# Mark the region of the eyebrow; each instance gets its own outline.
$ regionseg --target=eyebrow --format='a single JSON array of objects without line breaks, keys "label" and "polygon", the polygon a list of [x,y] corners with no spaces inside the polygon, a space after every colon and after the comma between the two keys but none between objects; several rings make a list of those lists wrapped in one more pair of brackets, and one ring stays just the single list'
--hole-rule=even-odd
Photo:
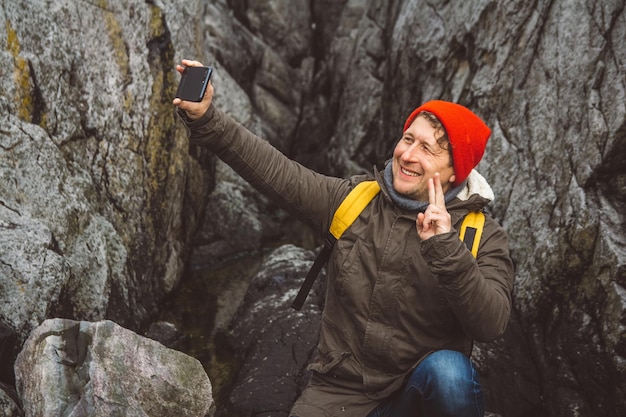
[{"label": "eyebrow", "polygon": [[433,137],[429,139],[425,139],[420,136],[420,138],[415,138],[415,136],[411,135],[415,140],[420,142],[425,145],[428,149],[428,151],[435,155],[439,155],[445,153],[450,155],[449,149],[442,147],[437,137]]},{"label": "eyebrow", "polygon": [[442,150],[446,150],[440,146],[438,140],[435,136],[431,137],[426,137],[421,135],[417,136],[409,132],[404,132],[406,133],[402,136],[404,137],[408,136],[412,138],[413,140],[418,141],[426,145],[430,148],[435,148],[437,147]]}]

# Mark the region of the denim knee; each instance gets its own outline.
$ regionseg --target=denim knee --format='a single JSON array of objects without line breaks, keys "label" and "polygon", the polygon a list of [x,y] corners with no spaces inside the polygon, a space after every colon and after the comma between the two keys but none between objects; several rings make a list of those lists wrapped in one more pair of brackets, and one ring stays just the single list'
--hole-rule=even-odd
[{"label": "denim knee", "polygon": [[409,380],[409,384],[413,386],[421,393],[423,410],[425,415],[449,416],[484,416],[484,399],[478,376],[468,357],[459,352],[448,350],[441,350],[433,353],[426,357],[418,366]]}]

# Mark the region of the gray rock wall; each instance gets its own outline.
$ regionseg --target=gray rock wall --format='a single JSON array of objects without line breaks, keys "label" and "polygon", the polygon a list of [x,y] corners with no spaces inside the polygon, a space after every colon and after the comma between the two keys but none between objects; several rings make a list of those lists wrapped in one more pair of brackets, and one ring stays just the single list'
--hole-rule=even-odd
[{"label": "gray rock wall", "polygon": [[[189,149],[170,104],[177,80],[173,65],[182,57],[194,57],[215,67],[216,104],[248,127],[307,165],[330,174],[345,175],[369,169],[388,158],[407,114],[426,99],[439,98],[461,102],[478,112],[494,130],[480,169],[497,195],[492,209],[509,233],[517,271],[514,317],[504,338],[489,346],[476,347],[493,410],[508,416],[624,416],[626,408],[626,225],[625,49],[620,47],[626,31],[624,1],[594,2],[567,0],[524,2],[421,0],[271,1],[263,2],[225,1],[91,2],[14,0],[0,3],[0,204],[0,319],[22,339],[45,318],[60,315],[91,321],[107,318],[138,329],[156,313],[158,304],[180,281],[189,252],[196,263],[260,249],[278,228],[270,205],[198,149]],[[251,239],[230,240],[244,223]],[[208,202],[211,214],[201,212]]]},{"label": "gray rock wall", "polygon": [[[190,46],[197,42],[191,34],[170,31],[165,9],[141,1],[77,3],[72,1],[6,1],[0,7],[1,78],[0,185],[1,232],[2,318],[24,337],[47,316],[62,315],[88,320],[108,318],[137,329],[156,311],[157,302],[179,282],[190,237],[197,226],[208,188],[208,174],[199,167],[199,159],[191,156],[168,99],[175,90],[177,80],[172,70],[176,50],[174,40]],[[179,9],[176,16],[196,15],[200,5],[192,2]]]}]

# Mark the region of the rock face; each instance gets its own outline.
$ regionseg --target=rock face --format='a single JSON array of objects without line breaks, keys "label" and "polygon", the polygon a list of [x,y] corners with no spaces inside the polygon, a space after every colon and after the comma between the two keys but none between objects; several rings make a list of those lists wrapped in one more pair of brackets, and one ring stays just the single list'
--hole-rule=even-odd
[{"label": "rock face", "polygon": [[245,358],[244,365],[234,381],[232,390],[219,414],[224,415],[250,415],[272,417],[287,416],[293,403],[308,381],[310,373],[306,369],[316,347],[321,321],[321,284],[324,276],[318,278],[302,310],[298,312],[289,308],[314,260],[313,253],[291,245],[284,245],[271,253],[259,271],[253,278],[241,308],[233,318],[229,336],[230,344],[240,357]]},{"label": "rock face", "polygon": [[213,404],[210,381],[199,361],[178,351],[168,349],[159,343],[142,337],[109,321],[94,323],[82,322],[60,319],[51,319],[46,321],[32,332],[15,364],[17,387],[26,416],[199,416],[213,416]]},{"label": "rock face", "polygon": [[5,384],[0,384],[0,412],[2,416],[9,417],[13,417],[24,416],[18,404],[19,400],[16,393],[12,396],[8,394],[9,390],[11,392],[15,390]]},{"label": "rock face", "polygon": [[196,227],[209,185],[208,173],[199,167],[200,159],[190,156],[170,103],[177,82],[172,69],[175,54],[174,41],[192,45],[191,37],[183,33],[172,35],[165,19],[166,10],[144,2],[103,2],[81,5],[71,1],[10,1],[0,5],[0,36],[2,72],[0,106],[0,213],[2,291],[0,295],[3,321],[18,331],[22,340],[44,319],[56,315],[96,321],[106,317],[137,330],[156,312],[157,302],[180,281],[191,235]]},{"label": "rock face", "polygon": [[[427,100],[436,98],[461,102],[476,111],[494,131],[479,171],[488,179],[496,195],[492,210],[509,234],[517,272],[513,317],[507,333],[495,343],[477,346],[475,353],[488,396],[488,409],[508,417],[553,416],[626,416],[626,136],[625,49],[619,46],[626,33],[624,1],[591,2],[563,0],[528,2],[421,0],[379,0],[157,1],[126,1],[16,0],[0,4],[0,257],[0,320],[8,330],[0,332],[0,364],[11,363],[29,333],[47,318],[59,316],[96,322],[106,318],[136,331],[146,328],[163,300],[180,282],[189,253],[194,266],[202,266],[260,249],[278,236],[282,219],[266,201],[201,150],[189,147],[170,105],[177,81],[174,64],[186,56],[214,66],[215,104],[297,160],[324,173],[343,176],[365,171],[387,159],[410,110]],[[259,327],[256,351],[268,343],[274,331]],[[242,378],[258,367],[245,361],[233,395],[241,391]],[[265,398],[240,410],[243,414],[266,410]],[[250,296],[241,304],[241,318],[253,313]],[[277,306],[276,321],[296,320]],[[11,383],[10,372],[0,366],[1,379]],[[289,363],[283,371],[302,368]],[[309,357],[305,348],[297,358]]]}]

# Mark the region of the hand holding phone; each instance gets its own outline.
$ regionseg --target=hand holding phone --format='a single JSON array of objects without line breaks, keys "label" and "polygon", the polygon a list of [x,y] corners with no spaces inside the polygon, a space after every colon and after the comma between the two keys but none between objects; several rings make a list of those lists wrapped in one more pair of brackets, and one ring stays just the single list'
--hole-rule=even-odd
[{"label": "hand holding phone", "polygon": [[186,101],[201,102],[204,96],[213,71],[211,67],[199,66],[185,66],[177,90],[176,97]]},{"label": "hand holding phone", "polygon": [[[210,67],[205,67],[201,62],[193,60],[183,59],[179,65],[176,65],[176,70],[182,77],[177,94],[173,101],[173,105],[185,113],[187,118],[191,120],[196,120],[206,113],[211,104],[214,91],[210,81],[210,78],[213,71]],[[192,84],[198,86],[197,82],[187,84],[188,79],[194,75],[199,75],[194,72],[197,70],[201,76],[200,80],[207,79],[205,83],[199,82],[199,91],[191,87]],[[191,70],[186,77],[184,73],[192,68],[208,68],[208,71],[204,69],[196,70]],[[181,90],[187,90],[193,92],[188,94]],[[182,78],[188,78],[183,82]]]}]

